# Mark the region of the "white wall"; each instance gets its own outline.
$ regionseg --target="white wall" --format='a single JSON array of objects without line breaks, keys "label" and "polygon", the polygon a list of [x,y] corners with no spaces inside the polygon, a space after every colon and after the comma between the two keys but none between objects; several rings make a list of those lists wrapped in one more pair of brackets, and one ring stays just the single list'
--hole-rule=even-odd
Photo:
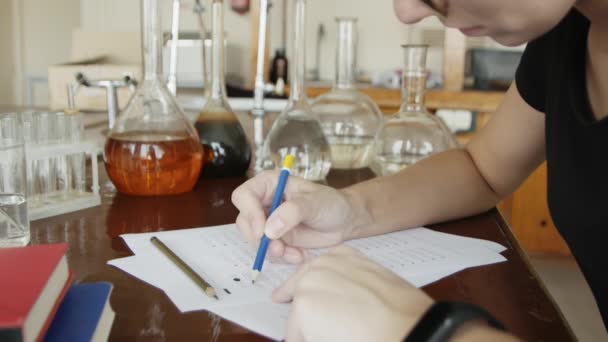
[{"label": "white wall", "polygon": [[[357,1],[341,0],[308,0],[307,59],[309,69],[314,68],[315,40],[318,24],[322,22],[326,28],[326,35],[322,45],[322,56],[321,75],[323,79],[332,79],[334,66],[335,16],[359,16],[360,28],[359,69],[367,73],[400,66],[401,60],[400,44],[406,41],[409,33],[408,28],[398,22],[392,11],[392,1],[383,1],[376,3],[361,0]],[[86,30],[113,31],[139,31],[140,0],[81,0],[81,29]],[[250,68],[249,54],[251,31],[250,14],[240,15],[226,9],[225,24],[228,43],[237,46],[241,52],[240,65],[235,67],[248,76]],[[270,36],[271,56],[282,43],[281,25],[282,7],[288,2],[288,16],[292,14],[293,0],[280,0],[274,2],[270,15]],[[191,12],[193,0],[182,0],[181,31],[197,31],[196,17]],[[171,0],[163,1],[164,11],[163,23],[167,31],[170,25]],[[210,19],[207,11],[207,27],[210,28]],[[209,0],[203,2],[208,6]],[[288,24],[288,30],[292,27]]]},{"label": "white wall", "polygon": [[[85,31],[139,32],[141,28],[140,18],[141,14],[141,0],[81,0],[81,29]],[[235,47],[238,52],[238,56],[229,56],[230,61],[237,60],[232,67],[238,72],[243,73],[246,80],[248,75],[250,30],[251,25],[248,14],[241,16],[225,8],[225,24],[226,38],[231,45]],[[192,10],[194,0],[182,0],[180,20],[180,31],[198,32],[198,24],[197,19]],[[171,24],[172,0],[161,0],[162,12],[162,20],[165,31],[170,31]],[[203,0],[206,10],[205,23],[207,30],[211,31],[210,0]]]},{"label": "white wall", "polygon": [[[359,70],[369,77],[374,73],[385,70],[400,68],[402,64],[401,44],[422,42],[421,31],[426,28],[442,29],[441,23],[434,18],[428,18],[418,24],[409,26],[399,22],[393,12],[393,2],[389,0],[376,1],[362,0],[307,0],[307,65],[309,70],[314,67],[315,57],[316,35],[319,23],[323,23],[327,34],[322,42],[321,67],[321,79],[332,80],[334,75],[336,28],[334,17],[339,16],[351,16],[359,18]],[[81,26],[82,30],[107,31],[138,31],[140,27],[140,0],[81,0]],[[225,23],[228,42],[240,52],[240,57],[229,66],[229,72],[237,72],[243,74],[243,79],[248,80],[250,67],[249,53],[250,43],[251,31],[250,14],[239,15],[226,8]],[[274,0],[269,18],[270,34],[271,58],[275,49],[281,47],[282,41],[281,25],[282,7],[288,3],[288,29],[291,30],[291,17],[294,0]],[[182,0],[181,22],[181,31],[198,31],[196,20],[191,10],[194,0]],[[428,64],[433,71],[441,73],[443,52],[439,46],[429,51]],[[171,0],[163,0],[163,22],[167,31],[170,26]],[[210,30],[209,10],[207,11],[207,26]],[[203,0],[206,6],[210,5],[210,0]],[[288,51],[292,48],[288,39]],[[230,56],[229,60],[234,61],[234,56]]]},{"label": "white wall", "polygon": [[15,78],[14,52],[12,6],[12,0],[0,0],[0,46],[2,46],[2,53],[0,53],[0,104],[14,104],[15,100],[13,91]]},{"label": "white wall", "polygon": [[[20,41],[16,44],[21,58],[18,64],[17,77],[20,81],[18,85],[18,98],[23,99],[27,98],[26,80],[38,77],[46,78],[48,66],[67,61],[70,53],[71,35],[72,30],[78,27],[80,20],[80,0],[17,0],[12,3],[18,5],[15,12],[16,16],[13,20],[18,20],[17,32],[12,32],[13,36]],[[47,105],[48,89],[42,82],[35,90],[33,105],[43,106]]]},{"label": "white wall", "polygon": [[[393,13],[392,1],[385,1],[319,0],[309,0],[307,4],[307,63],[309,70],[315,66],[315,53],[318,27],[322,22],[326,33],[321,46],[321,58],[320,73],[321,79],[330,80],[334,78],[335,52],[337,33],[335,17],[339,16],[358,17],[358,30],[359,34],[358,47],[358,70],[368,75],[375,72],[400,66],[402,61],[399,45],[407,40],[409,33],[409,28],[398,21]],[[293,13],[290,9],[289,13],[290,17]],[[289,25],[288,29],[293,29]]]}]

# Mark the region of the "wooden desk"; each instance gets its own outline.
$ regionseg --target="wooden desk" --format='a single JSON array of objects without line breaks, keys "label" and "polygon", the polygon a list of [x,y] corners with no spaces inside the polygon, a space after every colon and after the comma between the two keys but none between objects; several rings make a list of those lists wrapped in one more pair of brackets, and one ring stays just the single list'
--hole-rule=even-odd
[{"label": "wooden desk", "polygon": [[[115,285],[110,304],[117,313],[110,337],[110,341],[160,340],[165,341],[209,341],[218,333],[220,341],[264,341],[265,339],[205,312],[180,314],[163,292],[117,269],[106,265],[106,261],[132,254],[118,235],[126,233],[137,233],[233,223],[237,213],[230,201],[231,192],[246,178],[231,178],[219,180],[203,180],[192,193],[171,197],[142,198],[117,195],[104,195],[101,206],[42,220],[31,222],[32,244],[69,242],[68,259],[70,268],[75,272],[74,282],[109,281]],[[483,306],[501,320],[510,330],[528,341],[572,341],[572,335],[562,316],[523,256],[508,228],[496,210],[479,216],[435,226],[436,230],[495,241],[509,247],[504,254],[508,261],[499,264],[466,270],[426,287],[426,291],[436,299],[465,301]],[[332,172],[327,180],[330,185],[340,187],[370,178],[371,171]]]},{"label": "wooden desk", "polygon": [[[132,255],[119,235],[123,234],[178,229],[234,223],[237,213],[230,201],[231,192],[246,179],[242,177],[217,180],[202,180],[192,192],[178,196],[149,198],[104,194],[101,206],[32,222],[31,226],[32,244],[69,242],[68,261],[76,282],[108,281],[115,285],[110,304],[117,314],[110,337],[110,341],[210,341],[217,335],[219,341],[265,341],[266,339],[206,312],[180,314],[163,292],[105,264],[108,260]],[[498,212],[494,211],[464,220],[437,225],[431,228],[439,231],[486,239],[505,245],[508,249],[502,254],[509,260],[503,263],[466,270],[423,288],[436,300],[460,300],[483,306],[504,323],[510,331],[528,341],[574,341],[573,335],[563,317],[530,266],[506,224]],[[331,172],[328,178],[329,185],[339,188],[368,179],[374,175],[368,170],[348,172]],[[247,131],[251,132],[251,121],[247,115],[238,114]],[[107,180],[103,166],[99,173],[102,183]],[[7,111],[17,109],[9,106],[0,106],[0,110]],[[267,118],[267,127],[273,116]]]}]

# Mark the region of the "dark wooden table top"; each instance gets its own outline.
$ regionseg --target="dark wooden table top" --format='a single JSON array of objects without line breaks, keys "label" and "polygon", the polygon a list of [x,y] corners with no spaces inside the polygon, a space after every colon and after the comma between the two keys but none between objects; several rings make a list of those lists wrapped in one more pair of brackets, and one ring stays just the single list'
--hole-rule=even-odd
[{"label": "dark wooden table top", "polygon": [[[110,341],[266,341],[266,339],[207,312],[181,314],[161,291],[105,263],[109,260],[132,255],[119,235],[126,233],[137,233],[181,229],[234,223],[237,213],[230,200],[231,192],[247,178],[243,177],[200,181],[193,192],[171,197],[132,197],[106,192],[102,192],[102,204],[97,207],[31,222],[32,244],[69,242],[68,261],[76,283],[103,281],[111,282],[114,286],[110,303],[116,314],[110,337]],[[497,317],[510,331],[527,341],[573,341],[573,335],[562,315],[531,267],[503,219],[497,211],[493,211],[470,218],[432,226],[434,230],[494,241],[508,247],[503,254],[509,261],[502,263],[465,270],[425,287],[424,290],[437,300],[458,300],[480,305]],[[339,188],[368,179],[374,175],[368,170],[356,171],[332,171],[327,179],[329,185]],[[251,132],[251,121],[246,115],[238,113],[247,133]],[[108,180],[101,164],[100,175],[102,184]],[[0,111],[18,110],[16,107],[0,105]],[[275,115],[269,115],[265,120],[267,130]]]},{"label": "dark wooden table top", "polygon": [[[231,192],[244,181],[244,177],[200,181],[193,192],[171,197],[130,197],[108,192],[103,194],[101,206],[32,222],[32,244],[69,242],[68,260],[76,282],[108,281],[115,285],[110,304],[117,314],[110,337],[110,341],[136,341],[141,340],[164,341],[214,340],[223,341],[264,341],[265,339],[238,326],[206,312],[181,314],[161,291],[115,268],[105,265],[108,260],[131,255],[120,234],[159,231],[234,223],[237,213],[230,201]],[[571,341],[572,335],[560,312],[531,268],[498,212],[493,211],[475,217],[434,226],[435,230],[495,241],[509,248],[503,254],[509,261],[498,264],[466,270],[423,288],[436,300],[456,300],[470,302],[484,307],[504,323],[512,332],[528,341]],[[369,170],[331,172],[328,178],[328,185],[341,187],[370,178],[372,174]],[[106,182],[105,173],[101,169],[102,181]]]}]

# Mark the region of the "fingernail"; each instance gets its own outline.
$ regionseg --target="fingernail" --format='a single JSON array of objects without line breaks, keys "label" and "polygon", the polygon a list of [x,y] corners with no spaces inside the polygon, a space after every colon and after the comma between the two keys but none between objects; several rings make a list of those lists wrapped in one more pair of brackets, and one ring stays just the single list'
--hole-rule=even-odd
[{"label": "fingernail", "polygon": [[281,233],[285,226],[284,222],[278,217],[268,221],[267,223],[265,233],[268,238],[273,239],[279,238]]}]

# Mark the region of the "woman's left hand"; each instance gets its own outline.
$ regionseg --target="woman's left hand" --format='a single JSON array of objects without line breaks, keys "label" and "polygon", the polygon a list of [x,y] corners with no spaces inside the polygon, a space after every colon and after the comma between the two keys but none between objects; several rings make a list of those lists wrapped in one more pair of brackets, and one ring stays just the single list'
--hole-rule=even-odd
[{"label": "woman's left hand", "polygon": [[273,294],[273,299],[278,302],[293,302],[287,330],[287,342],[312,341],[401,341],[407,334],[433,302],[430,297],[387,269],[373,262],[361,253],[347,246],[339,246],[328,253],[305,264]]}]

